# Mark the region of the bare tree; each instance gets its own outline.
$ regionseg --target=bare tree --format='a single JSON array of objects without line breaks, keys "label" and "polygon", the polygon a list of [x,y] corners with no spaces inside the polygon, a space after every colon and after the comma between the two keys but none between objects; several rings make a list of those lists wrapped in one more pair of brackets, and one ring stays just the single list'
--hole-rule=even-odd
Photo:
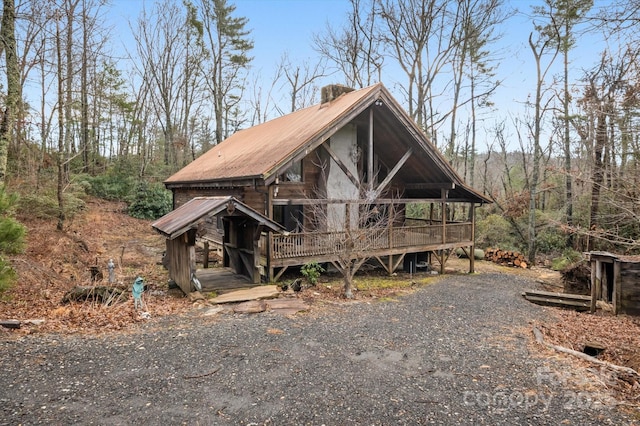
[{"label": "bare tree", "polygon": [[58,216],[57,228],[59,231],[63,230],[66,218],[65,213],[63,193],[64,187],[64,166],[66,162],[65,155],[65,147],[64,143],[65,137],[65,121],[64,83],[65,76],[64,71],[64,66],[62,50],[63,50],[61,33],[59,28],[61,17],[58,13],[56,17],[56,42],[57,76],[58,108],[58,140],[57,165],[57,186]]},{"label": "bare tree", "polygon": [[185,62],[185,43],[186,38],[185,31],[188,23],[186,15],[171,0],[166,0],[157,6],[150,15],[144,9],[138,20],[134,35],[138,56],[141,62],[138,66],[138,71],[144,82],[149,88],[148,93],[150,97],[148,105],[157,117],[162,128],[164,142],[163,151],[163,157],[165,165],[176,164],[176,148],[184,148],[183,141],[178,133],[179,127],[182,122],[182,111],[185,82],[185,77],[182,66]]},{"label": "bare tree", "polygon": [[313,103],[313,99],[318,89],[314,82],[326,76],[324,64],[322,60],[312,65],[305,61],[300,65],[296,65],[291,62],[287,54],[283,54],[279,67],[282,71],[283,77],[287,80],[283,85],[287,87],[287,91],[290,95],[290,112],[307,107]]},{"label": "bare tree", "polygon": [[[624,184],[617,179],[613,164],[616,153],[615,141],[629,142],[620,130],[629,128],[629,123],[619,120],[623,108],[631,108],[637,111],[637,81],[640,67],[638,60],[640,53],[637,48],[630,46],[623,55],[616,59],[604,52],[599,65],[586,75],[587,86],[580,102],[584,109],[587,117],[587,123],[592,122],[592,126],[575,124],[585,140],[593,140],[593,162],[591,168],[591,187],[589,225],[588,230],[599,232],[609,227],[619,227],[622,222],[618,213],[629,209],[620,209],[621,200],[633,200],[625,190],[621,193],[617,190]],[[618,194],[607,199],[616,199],[614,205],[618,206],[618,211],[601,212],[601,197],[603,192]],[[594,249],[591,244],[587,249]],[[622,124],[621,129],[617,124]]]},{"label": "bare tree", "polygon": [[238,116],[238,105],[242,96],[245,78],[244,72],[252,59],[249,55],[254,43],[249,37],[250,33],[245,27],[248,21],[246,17],[233,17],[236,7],[225,0],[198,0],[204,35],[203,39],[205,48],[209,56],[209,60],[205,66],[205,81],[213,102],[213,107],[215,118],[215,129],[216,143],[220,142],[229,136],[230,130],[237,128]]},{"label": "bare tree", "polygon": [[[571,119],[570,115],[571,95],[569,85],[569,55],[576,42],[576,32],[575,27],[585,20],[585,15],[593,5],[593,0],[546,0],[546,7],[536,9],[548,17],[548,23],[539,27],[540,31],[548,36],[551,43],[557,44],[563,57],[563,85],[562,104],[563,126],[563,141],[565,184],[565,197],[566,203],[565,212],[567,225],[571,229],[573,221],[573,204],[571,138]],[[570,232],[568,242],[572,246],[572,237]]]},{"label": "bare tree", "polygon": [[360,88],[370,85],[379,80],[384,58],[382,54],[382,50],[377,18],[379,14],[377,8],[377,0],[350,0],[351,9],[347,17],[347,22],[342,28],[334,28],[328,24],[324,33],[315,35],[313,42],[314,49],[322,55],[344,77],[346,86]]},{"label": "bare tree", "polygon": [[[528,259],[530,264],[534,264],[537,251],[536,212],[537,207],[538,189],[540,178],[540,164],[543,153],[542,148],[542,127],[545,115],[548,111],[551,99],[545,97],[545,86],[549,72],[559,52],[559,47],[557,42],[558,34],[554,33],[549,34],[544,27],[534,24],[538,34],[537,39],[532,32],[529,37],[529,46],[534,57],[536,68],[536,79],[535,94],[532,107],[534,111],[533,120],[529,126],[533,145],[533,153],[531,171],[531,176],[529,182],[529,214],[528,233],[529,237],[528,246]],[[545,57],[549,57],[546,64],[542,64]]]},{"label": "bare tree", "polygon": [[[404,206],[394,202],[388,190],[372,191],[365,179],[359,178],[360,185],[342,189],[351,195],[342,200],[329,200],[328,193],[328,164],[325,159],[319,158],[318,166],[321,170],[320,182],[325,182],[315,190],[315,201],[306,205],[303,214],[305,224],[320,232],[318,237],[331,245],[335,259],[331,263],[339,271],[343,278],[345,298],[353,298],[353,278],[364,263],[374,255],[377,248],[385,247],[392,232],[393,225],[404,216]],[[304,229],[304,224],[300,223],[299,227]]]},{"label": "bare tree", "polygon": [[[471,116],[469,133],[471,138],[470,157],[465,154],[465,164],[468,159],[471,166],[471,179],[473,183],[473,169],[475,150],[477,108],[489,105],[488,100],[491,94],[499,86],[499,81],[494,80],[491,62],[495,60],[487,50],[489,44],[496,41],[499,37],[493,30],[509,16],[502,11],[502,0],[465,0],[459,2],[456,12],[455,29],[452,35],[456,41],[453,43],[451,63],[453,96],[451,102],[451,110],[448,114],[451,128],[445,154],[451,161],[455,161],[455,154],[457,150],[458,114],[460,108],[469,103],[471,110]],[[466,87],[470,88],[465,92]]]}]

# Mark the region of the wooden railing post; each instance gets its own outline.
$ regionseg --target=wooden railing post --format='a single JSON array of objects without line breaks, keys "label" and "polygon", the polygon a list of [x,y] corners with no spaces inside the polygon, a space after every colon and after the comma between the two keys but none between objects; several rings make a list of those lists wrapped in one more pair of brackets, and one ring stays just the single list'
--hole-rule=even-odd
[{"label": "wooden railing post", "polygon": [[[388,222],[388,245],[387,249],[393,248],[393,218],[395,215],[394,206],[395,205],[391,204],[389,213]],[[387,269],[390,276],[393,272],[393,255],[389,253],[388,260],[388,267]]]},{"label": "wooden railing post", "polygon": [[[446,201],[448,190],[444,189],[441,189],[441,199],[442,197],[441,206],[441,215],[442,237],[442,245],[446,244]],[[444,276],[445,268],[445,261],[444,248],[440,252],[440,257],[441,263],[440,274]]]},{"label": "wooden railing post", "polygon": [[469,256],[470,260],[469,273],[475,273],[475,204],[471,203],[470,209],[471,223],[471,244]]}]

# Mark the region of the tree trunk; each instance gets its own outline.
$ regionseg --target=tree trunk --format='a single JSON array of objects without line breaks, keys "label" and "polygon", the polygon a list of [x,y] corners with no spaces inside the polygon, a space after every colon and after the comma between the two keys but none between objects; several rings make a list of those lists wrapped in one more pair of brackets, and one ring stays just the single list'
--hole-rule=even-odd
[{"label": "tree trunk", "polygon": [[64,143],[65,133],[65,115],[64,113],[65,109],[63,97],[64,91],[63,87],[64,81],[62,57],[62,50],[59,26],[59,22],[56,22],[56,43],[57,63],[58,103],[58,125],[59,131],[58,142],[57,165],[57,186],[58,216],[57,230],[63,230],[65,218],[64,207],[63,190],[64,186],[63,182],[64,178],[64,157],[65,147]]},{"label": "tree trunk", "polygon": [[[573,225],[573,201],[572,178],[570,126],[569,110],[570,98],[568,78],[569,78],[568,69],[568,49],[563,49],[564,61],[564,96],[563,100],[564,124],[564,160],[565,182],[565,195],[566,205],[565,212],[567,224],[570,230]],[[569,233],[567,240],[567,247],[573,247],[573,233]],[[567,36],[569,31],[569,26],[568,21],[565,25],[565,36]]]},{"label": "tree trunk", "polygon": [[20,74],[18,66],[17,53],[15,34],[15,7],[14,0],[3,0],[3,13],[0,33],[0,37],[5,52],[7,83],[7,90],[6,107],[0,128],[0,185],[4,185],[6,179],[8,155],[8,148],[13,142],[16,118],[18,117],[18,110],[20,106]]}]

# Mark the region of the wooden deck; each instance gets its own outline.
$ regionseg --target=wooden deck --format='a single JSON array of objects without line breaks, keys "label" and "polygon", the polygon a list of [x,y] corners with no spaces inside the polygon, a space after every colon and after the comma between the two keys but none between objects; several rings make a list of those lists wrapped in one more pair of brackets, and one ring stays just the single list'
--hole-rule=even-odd
[{"label": "wooden deck", "polygon": [[196,270],[196,276],[201,283],[203,292],[209,292],[214,291],[219,293],[223,293],[240,289],[250,288],[256,286],[246,276],[235,274],[231,268],[221,267],[215,267],[217,268],[201,269]]},{"label": "wooden deck", "polygon": [[[305,233],[271,234],[271,266],[285,266],[298,264],[305,259],[311,258],[317,261],[325,261],[335,258],[336,254],[348,250],[356,257],[365,252],[369,256],[383,256],[414,252],[448,249],[464,246],[469,246],[473,244],[472,223],[448,223],[444,232],[442,225],[406,226],[386,229],[373,233],[369,230],[363,230],[359,235],[357,230],[351,231],[351,238],[349,242],[345,232],[311,232]],[[267,245],[263,242],[260,246],[264,249]],[[266,257],[264,250],[261,256]]]}]

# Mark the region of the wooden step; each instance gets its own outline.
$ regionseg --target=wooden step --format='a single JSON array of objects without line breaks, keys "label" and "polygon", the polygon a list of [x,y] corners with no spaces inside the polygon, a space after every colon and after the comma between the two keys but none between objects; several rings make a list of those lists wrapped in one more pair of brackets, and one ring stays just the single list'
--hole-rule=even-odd
[{"label": "wooden step", "polygon": [[580,310],[586,310],[590,309],[591,300],[591,296],[580,295],[565,293],[558,293],[533,290],[526,290],[523,294],[524,298],[534,303],[547,306],[565,307]]}]

